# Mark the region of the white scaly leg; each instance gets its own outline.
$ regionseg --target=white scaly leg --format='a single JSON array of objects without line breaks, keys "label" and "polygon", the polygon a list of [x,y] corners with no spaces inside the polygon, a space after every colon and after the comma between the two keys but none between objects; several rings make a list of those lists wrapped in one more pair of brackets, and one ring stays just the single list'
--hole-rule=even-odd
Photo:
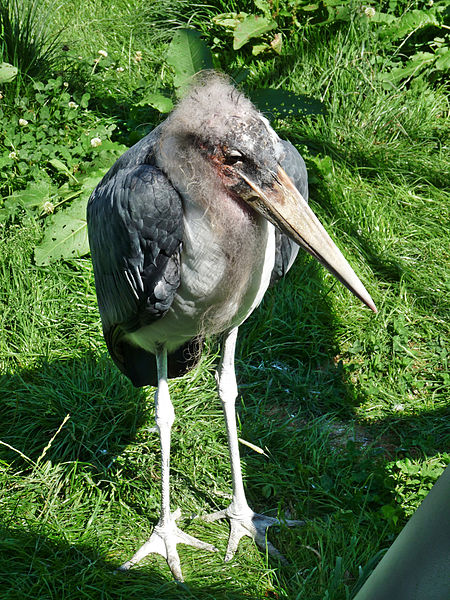
[{"label": "white scaly leg", "polygon": [[[243,483],[239,452],[235,412],[235,402],[237,395],[237,387],[234,364],[234,358],[238,329],[237,327],[230,330],[224,337],[221,360],[216,375],[219,396],[223,407],[226,424],[230,456],[233,492],[232,501],[228,508],[205,516],[204,519],[209,522],[224,518],[228,518],[230,522],[230,536],[224,561],[228,561],[235,555],[240,539],[244,536],[249,536],[263,549],[267,549],[270,555],[274,556],[282,561],[286,561],[279,551],[267,540],[266,535],[269,526],[281,524],[278,519],[255,513],[248,505],[245,495]],[[282,522],[288,526],[296,526],[303,525],[304,521],[286,520]]]},{"label": "white scaly leg", "polygon": [[155,408],[156,424],[160,434],[161,450],[161,511],[160,518],[149,539],[137,551],[132,558],[123,564],[119,570],[124,571],[136,564],[143,558],[152,552],[162,555],[166,560],[175,579],[179,581],[183,581],[179,556],[176,547],[177,543],[182,543],[206,550],[217,551],[215,547],[181,531],[176,524],[176,520],[181,516],[181,512],[178,508],[174,513],[170,513],[170,457],[171,429],[175,416],[169,392],[167,378],[167,352],[164,348],[156,354],[158,377],[158,387],[155,396]]}]

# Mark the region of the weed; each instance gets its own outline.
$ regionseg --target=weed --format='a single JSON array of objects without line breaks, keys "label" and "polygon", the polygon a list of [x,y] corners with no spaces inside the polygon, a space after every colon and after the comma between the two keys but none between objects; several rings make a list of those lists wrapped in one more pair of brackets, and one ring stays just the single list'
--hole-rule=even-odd
[{"label": "weed", "polygon": [[52,19],[50,9],[43,9],[39,0],[3,0],[0,4],[0,55],[2,59],[18,68],[21,78],[40,78],[53,70],[60,57],[60,52],[58,46],[60,32],[55,33],[51,24]]}]

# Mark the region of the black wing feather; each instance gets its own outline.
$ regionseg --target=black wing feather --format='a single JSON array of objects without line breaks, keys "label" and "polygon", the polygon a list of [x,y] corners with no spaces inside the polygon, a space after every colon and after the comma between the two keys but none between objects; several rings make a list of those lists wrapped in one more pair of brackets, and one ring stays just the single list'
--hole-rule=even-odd
[{"label": "black wing feather", "polygon": [[[308,200],[308,182],[306,165],[300,154],[294,146],[288,141],[282,140],[284,151],[284,155],[280,161],[280,164],[305,199]],[[276,229],[276,251],[274,268],[272,272],[270,285],[274,284],[286,274],[295,258],[299,250],[299,246],[280,230]]]},{"label": "black wing feather", "polygon": [[[89,237],[99,307],[106,343],[113,359],[120,369],[137,385],[146,385],[142,373],[150,368],[151,355],[138,348],[131,349],[129,345],[122,343],[123,332],[132,332],[162,317],[169,309],[180,283],[180,253],[183,234],[183,211],[180,197],[162,172],[153,164],[133,164],[140,153],[138,148],[130,151],[132,155],[127,157],[128,152],[116,163],[94,191],[89,201],[87,213]],[[149,373],[148,377],[154,382],[154,377]]]}]

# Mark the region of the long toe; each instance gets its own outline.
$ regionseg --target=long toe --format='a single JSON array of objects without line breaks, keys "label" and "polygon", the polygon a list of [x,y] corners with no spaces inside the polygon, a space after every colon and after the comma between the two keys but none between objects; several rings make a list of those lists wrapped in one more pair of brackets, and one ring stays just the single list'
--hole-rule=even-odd
[{"label": "long toe", "polygon": [[231,560],[236,552],[240,541],[244,536],[248,536],[252,537],[251,533],[248,528],[245,524],[236,519],[230,519],[230,532],[227,549],[224,560],[227,562]]},{"label": "long toe", "polygon": [[166,560],[175,580],[182,582],[184,580],[183,578],[180,559],[176,547],[178,540],[178,536],[165,536],[166,554]]}]

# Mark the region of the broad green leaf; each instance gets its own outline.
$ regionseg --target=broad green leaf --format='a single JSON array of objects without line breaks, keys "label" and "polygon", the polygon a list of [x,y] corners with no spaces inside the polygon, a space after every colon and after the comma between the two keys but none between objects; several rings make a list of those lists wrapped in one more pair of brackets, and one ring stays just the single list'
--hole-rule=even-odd
[{"label": "broad green leaf", "polygon": [[424,68],[428,65],[432,64],[435,58],[435,54],[427,52],[418,52],[403,66],[392,69],[389,73],[379,73],[379,80],[385,82],[392,84],[396,84],[402,80],[417,75]]},{"label": "broad green leaf", "polygon": [[48,219],[47,224],[42,242],[35,249],[35,260],[37,265],[41,266],[45,266],[59,259],[67,259],[79,257],[85,255],[89,252],[86,217],[86,208],[89,195],[87,193],[74,201],[72,205],[68,208],[60,211]]},{"label": "broad green leaf", "polygon": [[337,3],[326,3],[326,6],[328,14],[328,19],[320,24],[323,24],[341,21],[349,21],[352,17],[354,13],[352,7],[347,4],[342,4],[342,2]]},{"label": "broad green leaf", "polygon": [[18,71],[17,67],[3,61],[0,65],[0,84],[6,83],[12,81],[16,76]]},{"label": "broad green leaf", "polygon": [[256,90],[250,93],[250,98],[261,111],[266,112],[275,116],[292,116],[310,114],[323,114],[325,111],[324,105],[319,101],[303,95],[299,95],[285,90],[268,88]]},{"label": "broad green leaf", "polygon": [[67,173],[68,171],[68,167],[60,160],[56,158],[54,158],[49,160],[50,164],[58,171]]},{"label": "broad green leaf", "polygon": [[318,10],[319,10],[319,4],[315,3],[311,4],[305,5],[299,7],[302,11],[309,12],[314,12]]},{"label": "broad green leaf", "polygon": [[89,103],[90,95],[89,93],[84,93],[79,103],[82,108],[87,108]]},{"label": "broad green leaf", "polygon": [[233,49],[237,50],[244,46],[251,39],[260,36],[277,27],[276,22],[269,18],[256,15],[249,15],[235,27],[234,34]]},{"label": "broad green leaf", "polygon": [[380,31],[380,37],[387,38],[391,41],[402,39],[413,32],[427,26],[440,26],[436,11],[431,8],[426,10],[414,10],[406,12],[394,22]]},{"label": "broad green leaf", "polygon": [[380,12],[382,11],[376,11],[374,15],[370,18],[370,23],[390,24],[396,21],[397,19],[394,15],[386,13]]},{"label": "broad green leaf", "polygon": [[89,172],[84,178],[80,180],[82,193],[88,196],[92,193],[95,188],[110,168],[106,167],[104,168],[100,168],[94,171]]},{"label": "broad green leaf", "polygon": [[145,96],[144,99],[137,103],[137,106],[150,106],[155,109],[162,113],[169,113],[173,107],[173,103],[171,99],[159,93],[152,93]]},{"label": "broad green leaf", "polygon": [[42,181],[33,181],[23,190],[17,191],[4,199],[3,208],[0,212],[0,221],[6,221],[13,217],[17,214],[19,208],[31,213],[43,213],[48,209],[52,210],[53,205],[50,200],[57,194],[49,181],[40,180]]},{"label": "broad green leaf", "polygon": [[174,35],[168,49],[167,62],[174,70],[175,75],[174,80],[174,84],[178,91],[180,96],[191,80],[194,75],[201,70],[213,68],[213,62],[211,52],[205,43],[201,38],[201,33],[193,29],[179,29]]},{"label": "broad green leaf", "polygon": [[37,209],[42,210],[46,202],[49,202],[50,198],[54,195],[54,191],[49,181],[41,180],[42,181],[32,182],[23,190],[14,192],[11,200],[26,210],[33,209]]}]

